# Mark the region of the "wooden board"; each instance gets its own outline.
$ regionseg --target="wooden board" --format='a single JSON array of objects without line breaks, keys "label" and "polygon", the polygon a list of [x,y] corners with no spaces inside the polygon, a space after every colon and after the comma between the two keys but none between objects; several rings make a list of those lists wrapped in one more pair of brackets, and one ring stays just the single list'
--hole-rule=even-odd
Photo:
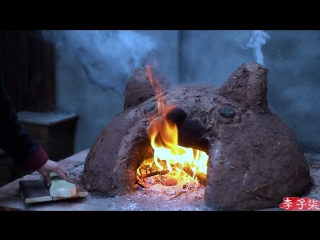
[{"label": "wooden board", "polygon": [[18,90],[16,91],[17,97],[17,105],[15,111],[25,110],[29,108],[29,106],[34,104],[30,102],[29,94],[30,95],[29,89],[28,68],[29,68],[28,55],[32,54],[33,53],[28,53],[28,30],[16,30],[16,63],[17,85],[14,87]]},{"label": "wooden board", "polygon": [[18,100],[17,93],[17,80],[16,59],[16,44],[15,46],[16,39],[16,35],[14,30],[5,30],[4,39],[4,69],[1,69],[1,71],[4,71],[4,78],[6,91],[10,99],[10,102],[13,107],[13,108],[17,109],[18,106],[17,101]]},{"label": "wooden board", "polygon": [[[19,181],[19,187],[20,185],[22,199],[24,199],[25,203],[32,203],[45,202],[52,201],[69,199],[74,198],[82,198],[87,196],[88,192],[74,179],[70,179],[71,182],[76,185],[76,192],[74,196],[70,197],[52,197],[50,194],[49,188],[46,187],[42,180],[23,180]],[[55,179],[59,180],[61,178],[57,177],[53,177],[52,181],[56,180]]]},{"label": "wooden board", "polygon": [[46,94],[42,90],[42,84],[43,84],[42,80],[41,47],[41,33],[36,30],[28,30],[28,40],[27,44],[28,50],[28,64],[28,78],[29,82],[28,89],[29,96],[28,97],[31,104],[29,106],[30,111],[36,111],[43,112],[42,105],[43,101],[42,100]]},{"label": "wooden board", "polygon": [[51,111],[55,108],[56,104],[56,100],[55,93],[56,95],[55,68],[55,59],[54,55],[55,53],[55,49],[54,45],[48,42],[42,40],[41,45],[41,51],[42,83],[42,92],[45,94],[42,99],[43,102],[42,111],[47,112]]},{"label": "wooden board", "polygon": [[40,30],[0,30],[0,81],[3,81],[8,94],[11,100],[11,104],[16,111],[29,111],[46,112],[55,110],[56,102],[56,87],[55,64],[56,60],[55,55],[55,49],[54,45],[45,41]]},{"label": "wooden board", "polygon": [[52,197],[51,197],[48,189],[45,185],[42,180],[30,180],[26,181],[19,181],[19,185],[21,190],[22,197],[25,201],[27,203],[41,202],[52,201]]},{"label": "wooden board", "polygon": [[4,44],[4,30],[0,30],[0,83],[1,81],[5,84],[3,85],[6,86],[5,83],[5,78],[4,71],[5,67],[4,62],[5,64],[4,49],[5,49]]}]

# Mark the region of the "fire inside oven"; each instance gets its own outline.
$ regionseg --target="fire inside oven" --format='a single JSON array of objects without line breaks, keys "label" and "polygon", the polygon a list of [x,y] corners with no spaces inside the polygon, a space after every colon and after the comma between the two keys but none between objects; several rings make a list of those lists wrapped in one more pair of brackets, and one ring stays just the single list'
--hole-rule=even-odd
[{"label": "fire inside oven", "polygon": [[160,83],[154,84],[157,79],[153,78],[151,70],[147,65],[146,72],[151,84],[155,89],[157,100],[157,114],[147,113],[150,124],[148,131],[148,136],[150,140],[151,148],[149,148],[144,157],[143,163],[137,168],[137,183],[144,187],[148,187],[150,184],[159,183],[167,186],[181,184],[185,186],[189,184],[201,184],[205,185],[205,181],[209,156],[202,150],[180,146],[178,138],[179,136],[177,124],[186,120],[187,115],[182,109],[164,104],[163,99],[161,96],[161,87]]},{"label": "fire inside oven", "polygon": [[178,144],[178,129],[176,123],[168,118],[176,112],[182,112],[182,110],[177,108],[173,108],[162,118],[155,118],[151,123],[148,132],[151,144],[151,148],[149,148],[144,157],[144,160],[137,170],[137,182],[144,187],[154,183],[160,183],[167,186],[179,184],[183,184],[183,185],[191,183],[205,185],[205,181],[209,156],[204,151],[191,148],[183,147]]}]

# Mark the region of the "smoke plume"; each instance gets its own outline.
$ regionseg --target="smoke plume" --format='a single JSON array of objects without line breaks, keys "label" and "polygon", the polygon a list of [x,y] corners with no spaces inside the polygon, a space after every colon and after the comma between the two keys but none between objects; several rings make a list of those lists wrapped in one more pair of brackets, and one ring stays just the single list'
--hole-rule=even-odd
[{"label": "smoke plume", "polygon": [[251,34],[250,38],[247,43],[244,44],[243,42],[247,39],[248,33],[248,32],[243,33],[238,37],[236,39],[241,47],[244,49],[252,48],[254,57],[257,63],[264,65],[264,59],[262,51],[262,46],[267,43],[266,42],[267,39],[270,39],[270,36],[265,32],[261,30],[254,30],[249,34]]},{"label": "smoke plume", "polygon": [[[123,94],[125,90],[125,86],[128,76],[133,68],[140,67],[141,63],[145,59],[148,52],[156,48],[155,44],[150,37],[141,34],[135,31],[127,30],[54,30],[52,31],[47,30],[42,31],[44,38],[55,45],[59,53],[63,52],[67,52],[74,55],[78,60],[90,80],[96,84],[107,90],[111,89],[119,93]],[[120,75],[126,75],[121,78]]]}]

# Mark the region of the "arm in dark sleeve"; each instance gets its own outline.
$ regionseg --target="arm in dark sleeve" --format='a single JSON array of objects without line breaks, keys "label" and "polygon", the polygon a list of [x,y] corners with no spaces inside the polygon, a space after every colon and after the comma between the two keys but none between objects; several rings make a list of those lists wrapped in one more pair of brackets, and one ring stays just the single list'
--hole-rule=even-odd
[{"label": "arm in dark sleeve", "polygon": [[0,79],[0,146],[6,153],[12,157],[14,162],[21,170],[28,171],[33,171],[37,170],[45,164],[48,159],[47,154],[39,144],[35,142],[32,136],[28,134],[26,130],[22,124],[18,119],[18,117],[15,111],[12,107],[8,96],[5,89],[2,81]]}]

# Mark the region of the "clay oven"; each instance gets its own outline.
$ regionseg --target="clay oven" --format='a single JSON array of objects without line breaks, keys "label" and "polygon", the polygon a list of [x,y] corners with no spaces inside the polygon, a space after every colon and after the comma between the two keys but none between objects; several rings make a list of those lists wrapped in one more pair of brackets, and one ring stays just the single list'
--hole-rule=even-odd
[{"label": "clay oven", "polygon": [[[134,71],[127,84],[124,106],[124,110],[115,117],[106,127],[93,145],[86,159],[82,176],[83,185],[89,191],[109,197],[131,193],[135,188],[138,177],[137,171],[150,152],[151,147],[150,130],[155,125],[168,121],[174,124],[178,132],[178,146],[200,150],[207,154],[206,173],[197,175],[201,183],[205,185],[204,203],[210,208],[217,210],[254,210],[271,207],[278,207],[284,197],[305,195],[309,190],[312,184],[309,168],[305,157],[288,125],[275,113],[268,108],[267,93],[267,68],[257,63],[246,63],[239,67],[220,88],[207,84],[190,84],[171,86],[164,76],[156,70],[148,67],[139,68]],[[159,98],[163,104],[159,110]]]}]

